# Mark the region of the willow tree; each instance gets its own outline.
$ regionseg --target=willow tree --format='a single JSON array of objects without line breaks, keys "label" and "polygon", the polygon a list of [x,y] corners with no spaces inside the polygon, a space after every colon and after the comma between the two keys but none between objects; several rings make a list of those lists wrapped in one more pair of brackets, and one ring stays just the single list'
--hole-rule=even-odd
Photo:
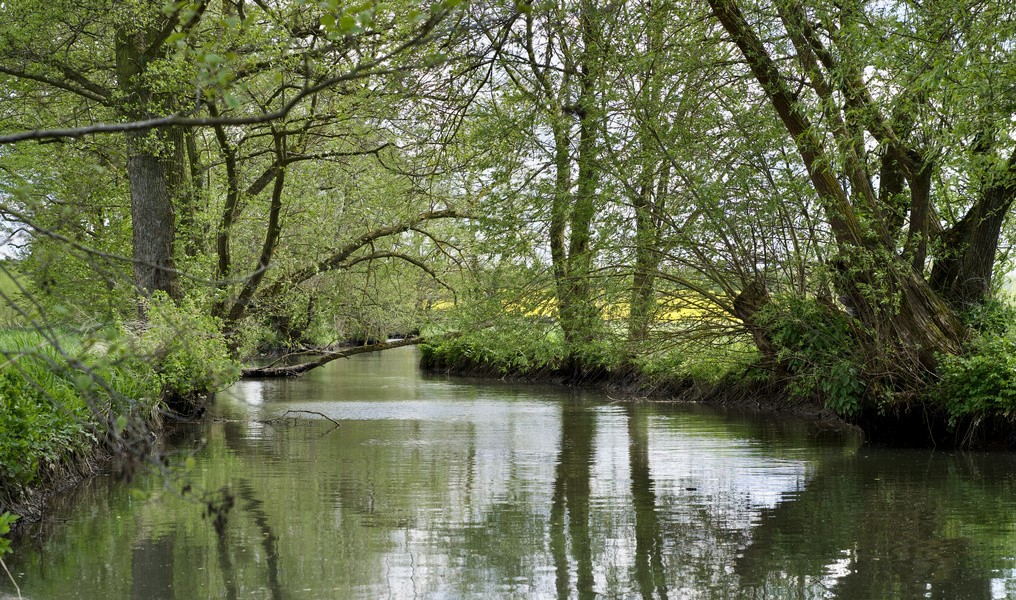
[{"label": "willow tree", "polygon": [[[958,352],[967,332],[957,313],[990,295],[999,239],[1016,191],[1016,147],[1012,135],[1012,69],[1006,59],[1014,34],[1011,12],[989,4],[953,2],[916,5],[908,2],[849,2],[835,5],[781,0],[753,3],[730,0],[708,0],[716,23],[743,59],[733,73],[753,79],[793,146],[821,204],[823,219],[831,231],[833,281],[846,309],[862,324],[856,333],[869,345],[886,350],[896,371],[919,377],[922,370],[934,368],[936,352]],[[763,283],[743,291],[738,310],[745,321],[758,323],[758,312],[769,300]]]}]

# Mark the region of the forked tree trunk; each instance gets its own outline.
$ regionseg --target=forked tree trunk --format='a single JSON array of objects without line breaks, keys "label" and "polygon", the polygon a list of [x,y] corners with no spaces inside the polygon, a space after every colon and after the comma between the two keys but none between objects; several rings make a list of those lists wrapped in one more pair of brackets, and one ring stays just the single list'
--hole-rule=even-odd
[{"label": "forked tree trunk", "polygon": [[1007,176],[1010,180],[1009,184],[994,186],[984,191],[976,203],[956,225],[941,235],[941,249],[936,255],[931,277],[931,286],[954,306],[961,309],[980,302],[989,297],[992,291],[993,269],[1003,223],[1016,195],[1016,185],[1011,173],[1016,167],[1016,151],[1006,167]]},{"label": "forked tree trunk", "polygon": [[[708,0],[715,15],[745,58],[754,76],[766,94],[795,144],[823,206],[841,258],[837,286],[853,306],[856,318],[863,324],[871,340],[896,356],[901,365],[914,364],[933,369],[935,352],[957,353],[968,332],[952,308],[942,299],[910,262],[897,254],[891,236],[887,234],[890,218],[879,221],[879,208],[873,194],[863,195],[860,185],[852,185],[871,221],[866,228],[861,222],[858,213],[841,183],[844,174],[833,171],[834,162],[825,152],[825,143],[807,117],[807,110],[789,88],[778,67],[733,0]],[[852,184],[860,177],[859,164],[848,156],[846,169],[851,171]],[[826,90],[815,65],[811,63],[813,83],[820,95]],[[746,310],[744,316],[750,329],[759,327],[753,320],[755,310]],[[759,292],[751,290],[752,309],[760,305]],[[848,148],[849,140],[840,140],[841,148]],[[799,17],[788,12],[787,22]],[[897,149],[896,159],[907,158]],[[842,127],[838,135],[850,134]],[[766,335],[760,338],[765,345]]]}]

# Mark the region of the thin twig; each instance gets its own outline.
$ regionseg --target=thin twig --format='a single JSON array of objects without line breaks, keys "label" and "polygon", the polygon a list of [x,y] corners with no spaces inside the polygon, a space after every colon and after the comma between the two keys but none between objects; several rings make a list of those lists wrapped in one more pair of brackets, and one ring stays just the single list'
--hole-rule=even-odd
[{"label": "thin twig", "polygon": [[304,413],[317,415],[330,421],[337,427],[341,427],[341,424],[333,419],[322,413],[321,412],[304,410],[287,410],[279,419],[291,413]]},{"label": "thin twig", "polygon": [[22,600],[21,591],[20,593],[20,588],[13,577],[6,564],[1,557],[0,560],[0,565],[2,565],[4,570],[7,574],[10,580],[14,586],[16,590],[17,594],[19,600]]}]

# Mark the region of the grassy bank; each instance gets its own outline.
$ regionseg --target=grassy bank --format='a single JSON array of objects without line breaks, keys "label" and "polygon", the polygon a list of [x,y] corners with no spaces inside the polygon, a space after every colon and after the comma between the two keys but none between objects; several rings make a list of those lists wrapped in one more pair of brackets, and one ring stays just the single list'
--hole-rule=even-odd
[{"label": "grassy bank", "polygon": [[658,340],[652,348],[642,345],[635,350],[620,334],[607,330],[583,343],[569,347],[556,324],[546,319],[523,317],[503,317],[496,325],[444,338],[427,331],[424,335],[440,341],[421,345],[423,367],[432,370],[501,378],[536,379],[554,379],[571,384],[595,384],[609,382],[649,395],[673,394],[681,390],[711,388],[731,380],[760,379],[750,371],[759,355],[746,339],[727,339],[723,344],[712,342],[706,345],[670,343]]},{"label": "grassy bank", "polygon": [[863,377],[863,352],[847,336],[831,334],[828,324],[816,319],[784,319],[773,338],[779,351],[764,358],[748,339],[711,339],[710,343],[667,342],[664,336],[633,347],[621,333],[606,328],[589,341],[568,348],[558,327],[548,319],[504,316],[492,326],[422,346],[422,366],[431,370],[476,376],[551,381],[622,388],[629,393],[686,400],[760,406],[786,413],[805,413],[824,419],[838,419],[862,430],[871,442],[905,446],[1016,449],[1016,312],[1009,303],[999,302],[966,316],[972,333],[962,354],[939,356],[936,372],[925,371],[921,378],[898,382],[869,381]]},{"label": "grassy bank", "polygon": [[645,397],[676,401],[709,403],[791,415],[811,421],[826,429],[860,434],[859,429],[813,398],[793,397],[785,383],[756,368],[759,354],[746,339],[729,339],[723,344],[675,344],[657,343],[655,350],[635,353],[619,337],[599,336],[585,345],[579,360],[591,361],[577,369],[568,355],[560,331],[550,321],[513,318],[501,320],[497,326],[470,332],[421,346],[421,364],[424,369],[456,375],[589,386],[630,397]]},{"label": "grassy bank", "polygon": [[158,459],[152,443],[164,417],[189,417],[200,413],[205,395],[236,380],[240,369],[230,359],[215,322],[200,315],[198,308],[186,300],[178,304],[158,298],[148,306],[148,322],[130,327],[111,325],[100,327],[0,328],[0,515],[6,510],[30,519],[39,515],[42,499],[50,492],[91,473],[108,457],[115,456],[120,467],[128,468]]},{"label": "grassy bank", "polygon": [[119,354],[108,334],[89,335],[68,330],[0,330],[0,353],[4,357],[0,373],[0,508],[25,516],[37,514],[43,493],[71,478],[91,472],[98,454],[112,443],[118,422],[125,428],[127,419],[139,426],[147,426],[155,420],[159,389],[152,368],[142,360]]}]

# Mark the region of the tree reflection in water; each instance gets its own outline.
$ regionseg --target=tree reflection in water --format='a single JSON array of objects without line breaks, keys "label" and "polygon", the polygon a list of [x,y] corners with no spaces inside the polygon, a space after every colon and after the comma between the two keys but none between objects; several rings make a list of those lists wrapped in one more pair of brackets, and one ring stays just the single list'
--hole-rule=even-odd
[{"label": "tree reflection in water", "polygon": [[556,570],[556,586],[558,598],[562,600],[570,598],[571,571],[568,558],[567,543],[570,537],[572,557],[576,564],[576,589],[580,600],[594,598],[593,564],[589,525],[591,515],[589,506],[591,467],[594,457],[595,414],[591,407],[572,402],[564,402],[563,409],[561,440],[555,478],[550,524],[550,544]]}]

